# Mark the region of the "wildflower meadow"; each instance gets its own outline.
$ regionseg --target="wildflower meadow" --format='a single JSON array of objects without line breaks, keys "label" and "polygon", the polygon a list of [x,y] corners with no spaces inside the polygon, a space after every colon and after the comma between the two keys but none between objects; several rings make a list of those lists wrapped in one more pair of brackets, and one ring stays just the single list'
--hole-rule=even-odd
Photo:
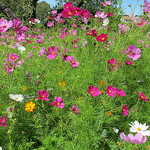
[{"label": "wildflower meadow", "polygon": [[136,17],[133,13],[129,14],[130,20],[127,22],[121,20],[119,10],[115,12],[112,11],[108,12],[108,7],[110,11],[112,6],[111,1],[102,2],[98,5],[105,7],[94,14],[85,9],[73,7],[72,2],[66,2],[63,7],[63,11],[59,13],[55,10],[51,11],[45,27],[39,19],[31,18],[27,24],[18,18],[10,20],[5,18],[0,18],[0,102],[0,149],[7,150],[145,150],[150,149],[150,56],[150,3],[144,0],[143,13],[140,17]]}]

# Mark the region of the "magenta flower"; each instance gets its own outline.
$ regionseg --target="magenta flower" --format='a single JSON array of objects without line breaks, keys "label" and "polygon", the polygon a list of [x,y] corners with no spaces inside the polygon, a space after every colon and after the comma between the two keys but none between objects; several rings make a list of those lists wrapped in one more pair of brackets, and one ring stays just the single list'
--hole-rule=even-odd
[{"label": "magenta flower", "polygon": [[117,89],[117,95],[122,97],[126,95],[127,94],[123,92],[125,91],[121,89]]},{"label": "magenta flower", "polygon": [[143,19],[139,19],[138,22],[135,22],[136,26],[139,27],[143,27],[147,22],[147,20],[146,22],[144,17]]},{"label": "magenta flower", "polygon": [[128,142],[130,142],[132,144],[139,144],[144,143],[148,140],[147,139],[146,137],[142,137],[144,136],[140,133],[137,133],[134,137],[132,134],[128,134],[128,136],[125,135],[123,131],[121,134],[120,132],[120,138],[125,141]]},{"label": "magenta flower", "polygon": [[79,62],[76,61],[73,56],[70,56],[69,59],[71,66],[72,69],[73,67],[76,68],[79,66]]},{"label": "magenta flower", "polygon": [[14,62],[8,62],[3,64],[5,65],[3,66],[6,73],[9,73],[11,75],[14,70],[14,66],[16,66]]},{"label": "magenta flower", "polygon": [[98,96],[98,94],[99,96],[101,92],[100,91],[98,88],[99,87],[95,87],[92,85],[88,87],[90,88],[86,90],[88,91],[88,93],[94,97]]},{"label": "magenta flower", "polygon": [[44,100],[49,101],[49,99],[47,97],[49,96],[47,90],[43,90],[41,91],[42,90],[38,91],[38,92],[39,95],[38,100]]},{"label": "magenta flower", "polygon": [[110,5],[113,3],[110,1],[105,1],[105,4]]},{"label": "magenta flower", "polygon": [[[139,99],[141,99],[145,101],[149,101],[149,98],[148,100],[142,91],[139,97]],[[139,92],[137,91],[138,96],[139,94]]]},{"label": "magenta flower", "polygon": [[119,61],[115,60],[115,58],[110,59],[112,60],[108,60],[108,63],[107,68],[108,68],[110,72],[115,71],[117,69],[119,69],[122,64],[123,63],[119,63]]},{"label": "magenta flower", "polygon": [[42,57],[45,52],[45,47],[44,47],[39,51],[40,55],[37,55],[41,57]]},{"label": "magenta flower", "polygon": [[68,33],[66,32],[64,33],[62,33],[60,37],[61,39],[65,39],[63,38],[66,37]]},{"label": "magenta flower", "polygon": [[102,2],[99,3],[104,6],[105,8],[106,6],[107,5]]},{"label": "magenta flower", "polygon": [[7,117],[4,116],[3,119],[1,116],[0,119],[0,126],[4,125],[4,127],[7,127],[6,121]]},{"label": "magenta flower", "polygon": [[117,95],[115,95],[117,92],[117,88],[112,87],[114,86],[109,86],[108,84],[106,91],[106,94],[107,92],[108,96],[115,97]]},{"label": "magenta flower", "polygon": [[132,58],[132,60],[136,60],[141,56],[140,52],[141,54],[141,50],[139,48],[138,49],[136,45],[130,45],[126,48],[129,50],[126,50],[126,54],[128,55],[128,58]]},{"label": "magenta flower", "polygon": [[48,59],[55,59],[55,58],[57,55],[57,50],[54,46],[50,46],[52,47],[49,47],[47,52],[46,53]]},{"label": "magenta flower", "polygon": [[126,61],[125,59],[126,65],[132,65],[134,63],[129,60]]},{"label": "magenta flower", "polygon": [[13,61],[12,62],[16,61],[19,57],[17,54],[10,54],[8,57],[9,61]]},{"label": "magenta flower", "polygon": [[5,34],[7,30],[12,27],[12,23],[13,24],[11,20],[8,22],[7,19],[3,19],[3,16],[0,20],[0,32],[5,32]]},{"label": "magenta flower", "polygon": [[128,111],[129,112],[127,109],[129,108],[125,106],[127,105],[123,105],[122,112],[124,116],[128,115]]},{"label": "magenta flower", "polygon": [[78,115],[80,110],[80,109],[77,108],[77,106],[73,105],[72,108],[70,108],[71,111]]},{"label": "magenta flower", "polygon": [[63,101],[61,97],[55,97],[54,103],[50,103],[51,106],[56,106],[57,107],[64,108],[65,103],[64,105]]}]

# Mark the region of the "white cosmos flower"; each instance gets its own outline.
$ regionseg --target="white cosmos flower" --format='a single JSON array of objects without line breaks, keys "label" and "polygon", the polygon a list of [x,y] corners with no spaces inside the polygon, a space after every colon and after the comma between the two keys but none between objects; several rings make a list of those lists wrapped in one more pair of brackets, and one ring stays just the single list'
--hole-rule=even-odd
[{"label": "white cosmos flower", "polygon": [[17,48],[20,52],[21,53],[27,49],[23,46],[21,45],[18,45]]},{"label": "white cosmos flower", "polygon": [[117,134],[119,131],[119,129],[117,129],[114,127],[113,126],[113,131]]},{"label": "white cosmos flower", "polygon": [[101,25],[106,26],[110,23],[109,22],[108,17],[107,19],[106,17],[103,21],[103,24]]},{"label": "white cosmos flower", "polygon": [[130,129],[130,132],[134,132],[135,134],[135,132],[140,133],[144,136],[150,136],[150,131],[146,130],[150,127],[145,125],[147,124],[146,123],[142,125],[142,124],[137,121],[133,122],[130,122],[132,123],[128,125],[132,126],[128,129]]},{"label": "white cosmos flower", "polygon": [[14,100],[21,102],[22,102],[23,98],[24,99],[23,95],[19,94],[18,96],[18,94],[14,95],[15,94],[9,94],[9,97]]},{"label": "white cosmos flower", "polygon": [[0,147],[0,150],[2,150],[2,147]]}]

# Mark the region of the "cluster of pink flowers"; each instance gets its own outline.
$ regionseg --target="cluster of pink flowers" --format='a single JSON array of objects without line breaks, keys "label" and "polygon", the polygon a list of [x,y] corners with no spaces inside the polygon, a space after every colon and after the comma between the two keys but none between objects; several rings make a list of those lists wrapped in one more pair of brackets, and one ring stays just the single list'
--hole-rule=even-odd
[{"label": "cluster of pink flowers", "polygon": [[150,3],[147,2],[147,0],[144,0],[143,11],[147,14],[148,14],[149,19],[150,17]]},{"label": "cluster of pink flowers", "polygon": [[135,23],[137,27],[142,27],[148,22],[144,20],[146,19],[144,18],[142,18],[137,21],[133,23]]},{"label": "cluster of pink flowers", "polygon": [[108,96],[115,97],[116,95],[114,94],[118,94],[117,95],[122,97],[126,95],[124,92],[124,90],[115,88],[113,86],[109,86],[108,84],[106,91],[106,94],[107,92]]},{"label": "cluster of pink flowers", "polygon": [[123,63],[119,63],[119,61],[115,60],[115,58],[110,59],[112,60],[108,60],[108,63],[107,68],[108,68],[110,72],[115,71],[117,69],[119,69],[122,64]]},{"label": "cluster of pink flowers", "polygon": [[125,34],[126,32],[126,31],[130,30],[129,26],[124,25],[126,24],[120,25],[122,24],[118,24],[118,26],[121,30],[120,29],[120,33]]},{"label": "cluster of pink flowers", "polygon": [[72,2],[67,2],[64,4],[64,8],[65,7],[61,13],[64,18],[70,18],[72,16],[79,16],[83,18],[87,17],[90,18],[88,17],[93,17],[92,14],[88,13],[90,12],[85,9],[81,9],[77,7],[72,7]]},{"label": "cluster of pink flowers", "polygon": [[[14,72],[14,67],[16,66],[15,61],[20,57],[16,54],[9,54],[7,59],[5,59],[5,61],[4,66],[3,66],[6,73],[12,74],[13,70]],[[17,63],[17,67],[20,67],[22,63],[23,64],[24,63],[24,59],[22,57],[22,61],[18,61]]]}]

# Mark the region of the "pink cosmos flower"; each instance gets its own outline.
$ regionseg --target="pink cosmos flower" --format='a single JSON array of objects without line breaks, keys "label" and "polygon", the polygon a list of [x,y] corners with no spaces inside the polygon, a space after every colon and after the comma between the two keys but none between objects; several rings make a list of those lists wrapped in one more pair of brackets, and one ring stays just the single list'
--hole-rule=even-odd
[{"label": "pink cosmos flower", "polygon": [[110,72],[115,71],[117,69],[119,69],[122,64],[123,63],[119,63],[119,61],[115,60],[115,58],[110,59],[112,60],[108,60],[108,63],[107,68],[108,68]]},{"label": "pink cosmos flower", "polygon": [[54,25],[54,21],[50,21],[52,22],[48,22],[47,25],[47,26],[52,27]]},{"label": "pink cosmos flower", "polygon": [[108,16],[103,13],[105,12],[98,11],[96,11],[96,16],[100,18],[106,18]]},{"label": "pink cosmos flower", "polygon": [[79,62],[76,61],[73,56],[70,56],[69,59],[71,66],[72,69],[73,67],[76,68],[79,66]]},{"label": "pink cosmos flower", "polygon": [[111,12],[107,12],[106,15],[110,17],[113,17],[115,15],[110,13]]},{"label": "pink cosmos flower", "polygon": [[99,96],[101,92],[100,91],[98,88],[99,87],[95,87],[92,85],[88,87],[90,88],[86,90],[88,91],[88,93],[94,97],[98,96],[98,94]]},{"label": "pink cosmos flower", "polygon": [[72,8],[72,2],[66,2],[64,5],[65,8],[68,9]]},{"label": "pink cosmos flower", "polygon": [[90,14],[88,10],[84,9],[80,9],[79,16],[82,17],[88,17],[89,15]]},{"label": "pink cosmos flower", "polygon": [[41,91],[42,90],[38,91],[38,92],[39,95],[38,100],[43,100],[41,99],[48,101],[49,101],[48,96],[49,96],[47,90],[43,90]]},{"label": "pink cosmos flower", "polygon": [[130,142],[132,144],[139,144],[144,143],[148,140],[147,139],[146,137],[142,137],[144,136],[140,133],[137,133],[134,137],[132,134],[128,134],[128,136],[125,135],[123,131],[121,134],[120,132],[120,138],[125,141],[128,142]]},{"label": "pink cosmos flower", "polygon": [[125,60],[127,66],[128,65],[132,65],[134,63],[129,60]]},{"label": "pink cosmos flower", "polygon": [[8,57],[9,61],[13,61],[12,62],[16,61],[19,57],[17,54],[10,54]]},{"label": "pink cosmos flower", "polygon": [[71,32],[71,34],[76,35],[76,30],[72,29]]},{"label": "pink cosmos flower", "polygon": [[40,55],[37,55],[41,57],[42,57],[45,52],[45,47],[44,47],[39,51]]},{"label": "pink cosmos flower", "polygon": [[8,23],[7,19],[3,19],[3,16],[0,20],[0,32],[2,32],[6,33],[7,30],[12,27],[13,22],[10,20]]},{"label": "pink cosmos flower", "polygon": [[139,19],[137,22],[133,22],[135,23],[137,27],[143,27],[147,22],[147,20],[146,22],[144,17],[143,19]]},{"label": "pink cosmos flower", "polygon": [[102,2],[99,3],[104,6],[105,8],[106,6],[107,5]]},{"label": "pink cosmos flower", "polygon": [[127,109],[129,108],[125,106],[127,105],[123,105],[122,112],[124,116],[128,115],[128,111],[129,112]]},{"label": "pink cosmos flower", "polygon": [[22,66],[20,65],[24,63],[24,59],[22,57],[22,62],[20,59],[17,63],[17,67],[21,67]]},{"label": "pink cosmos flower", "polygon": [[7,127],[6,121],[7,117],[4,116],[3,119],[1,116],[0,119],[0,126],[4,125],[4,127]]},{"label": "pink cosmos flower", "polygon": [[105,1],[105,4],[110,5],[113,3],[110,1]]},{"label": "pink cosmos flower", "polygon": [[72,18],[70,17],[74,15],[73,9],[71,8],[66,9],[68,8],[64,8],[62,12],[61,13],[64,18]]},{"label": "pink cosmos flower", "polygon": [[48,59],[55,59],[55,58],[57,55],[57,50],[54,46],[50,46],[52,47],[49,47],[47,52],[46,53]]},{"label": "pink cosmos flower", "polygon": [[74,13],[73,12],[74,16],[78,16],[80,12],[80,8],[76,7],[72,7],[74,8],[72,9]]},{"label": "pink cosmos flower", "polygon": [[6,73],[9,73],[11,75],[14,70],[14,66],[16,66],[14,62],[8,62],[3,64],[5,65],[3,66]]},{"label": "pink cosmos flower", "polygon": [[60,37],[61,39],[65,39],[63,38],[66,37],[68,33],[66,31],[63,35],[62,33]]},{"label": "pink cosmos flower", "polygon": [[57,10],[54,10],[51,12],[54,16],[57,12]]},{"label": "pink cosmos flower", "polygon": [[127,94],[123,92],[125,91],[121,89],[117,89],[117,95],[122,97],[126,95]]},{"label": "pink cosmos flower", "polygon": [[126,50],[126,54],[128,55],[128,58],[132,58],[132,60],[136,60],[141,56],[140,52],[141,54],[141,50],[139,48],[138,49],[136,45],[130,45],[126,48],[129,50]]},{"label": "pink cosmos flower", "polygon": [[57,107],[64,108],[65,103],[64,105],[63,101],[61,97],[55,97],[54,103],[50,103],[51,106],[56,106]]},{"label": "pink cosmos flower", "polygon": [[72,108],[70,108],[71,111],[78,115],[80,110],[80,109],[77,108],[77,106],[73,105]]},{"label": "pink cosmos flower", "polygon": [[[148,100],[142,91],[139,97],[139,99],[141,99],[145,101],[149,101],[149,98]],[[139,92],[137,91],[138,96],[139,94]]]},{"label": "pink cosmos flower", "polygon": [[108,84],[106,91],[106,94],[107,92],[108,96],[115,97],[117,95],[115,95],[117,92],[118,91],[117,88],[112,87],[114,86],[109,86]]},{"label": "pink cosmos flower", "polygon": [[126,33],[126,31],[130,30],[129,26],[126,26],[124,23],[123,25],[119,24],[118,23],[118,27],[122,30],[119,31],[124,34]]}]

